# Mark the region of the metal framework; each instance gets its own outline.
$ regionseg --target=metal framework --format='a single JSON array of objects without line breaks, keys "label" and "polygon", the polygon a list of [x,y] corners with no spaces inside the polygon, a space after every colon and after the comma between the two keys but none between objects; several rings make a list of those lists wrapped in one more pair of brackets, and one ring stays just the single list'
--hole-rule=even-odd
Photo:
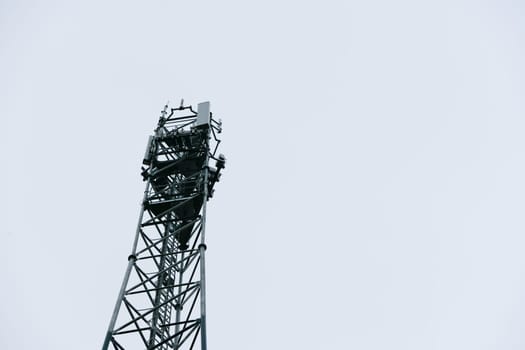
[{"label": "metal framework", "polygon": [[[220,141],[217,137],[223,126],[211,116],[209,102],[199,103],[196,113],[191,106],[174,108],[164,107],[154,134],[149,139],[143,163],[142,174],[146,184],[138,225],[123,282],[102,348],[115,350],[132,349],[164,350],[173,349],[197,349],[206,350],[205,253],[206,201],[212,197],[214,184],[219,180],[221,170],[226,165],[223,154],[216,156]],[[215,168],[208,165],[212,159],[216,161]]]}]

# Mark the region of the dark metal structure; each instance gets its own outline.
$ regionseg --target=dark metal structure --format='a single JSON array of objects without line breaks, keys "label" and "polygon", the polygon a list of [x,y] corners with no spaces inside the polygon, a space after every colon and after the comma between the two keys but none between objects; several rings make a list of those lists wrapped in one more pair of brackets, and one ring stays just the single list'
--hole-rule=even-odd
[{"label": "dark metal structure", "polygon": [[[220,141],[217,136],[221,131],[221,122],[212,118],[209,102],[199,103],[196,113],[191,106],[175,108],[165,106],[154,134],[149,139],[143,163],[142,174],[146,184],[138,225],[123,282],[102,348],[119,350],[142,349],[154,350],[185,349],[206,349],[205,250],[206,202],[212,197],[214,184],[219,180],[221,170],[225,165],[224,155],[216,155]],[[215,159],[215,168],[209,165]]]}]

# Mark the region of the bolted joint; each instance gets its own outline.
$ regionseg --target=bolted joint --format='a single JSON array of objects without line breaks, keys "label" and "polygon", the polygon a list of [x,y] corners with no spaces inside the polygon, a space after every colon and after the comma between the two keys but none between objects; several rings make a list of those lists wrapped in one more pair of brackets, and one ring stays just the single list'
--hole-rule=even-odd
[{"label": "bolted joint", "polygon": [[199,249],[204,248],[202,249],[207,250],[207,248],[206,244],[202,244],[204,243],[200,244],[199,245],[198,247]]},{"label": "bolted joint", "polygon": [[128,261],[132,261],[135,262],[137,259],[136,255],[132,254],[128,256]]}]

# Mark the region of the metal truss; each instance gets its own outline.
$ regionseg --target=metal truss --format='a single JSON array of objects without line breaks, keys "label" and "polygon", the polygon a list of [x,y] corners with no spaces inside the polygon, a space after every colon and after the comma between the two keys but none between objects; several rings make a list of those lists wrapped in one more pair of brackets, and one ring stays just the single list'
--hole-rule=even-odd
[{"label": "metal truss", "polygon": [[[143,164],[142,173],[146,186],[135,237],[124,279],[103,345],[102,350],[145,349],[151,350],[186,349],[206,349],[205,258],[206,201],[212,196],[214,184],[219,180],[221,170],[225,165],[224,155],[215,156],[220,142],[217,136],[221,131],[221,122],[212,118],[208,102],[199,103],[197,113],[190,107],[164,108],[154,135],[150,136]],[[211,159],[216,161],[215,167],[208,166]]]}]

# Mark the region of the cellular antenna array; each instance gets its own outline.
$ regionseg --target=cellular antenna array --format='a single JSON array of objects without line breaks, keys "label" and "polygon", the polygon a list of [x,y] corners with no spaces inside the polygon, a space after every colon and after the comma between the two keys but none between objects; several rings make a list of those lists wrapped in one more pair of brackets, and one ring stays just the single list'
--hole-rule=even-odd
[{"label": "cellular antenna array", "polygon": [[[206,214],[206,203],[213,195],[215,183],[219,181],[221,171],[225,166],[225,156],[217,154],[222,123],[212,117],[209,102],[198,103],[197,112],[182,103],[176,108],[164,107],[153,136],[149,138],[141,172],[146,185],[138,225],[124,278],[102,348],[118,350],[143,349],[154,350],[207,349],[206,334],[205,234]],[[209,166],[215,160],[215,166]]]}]

